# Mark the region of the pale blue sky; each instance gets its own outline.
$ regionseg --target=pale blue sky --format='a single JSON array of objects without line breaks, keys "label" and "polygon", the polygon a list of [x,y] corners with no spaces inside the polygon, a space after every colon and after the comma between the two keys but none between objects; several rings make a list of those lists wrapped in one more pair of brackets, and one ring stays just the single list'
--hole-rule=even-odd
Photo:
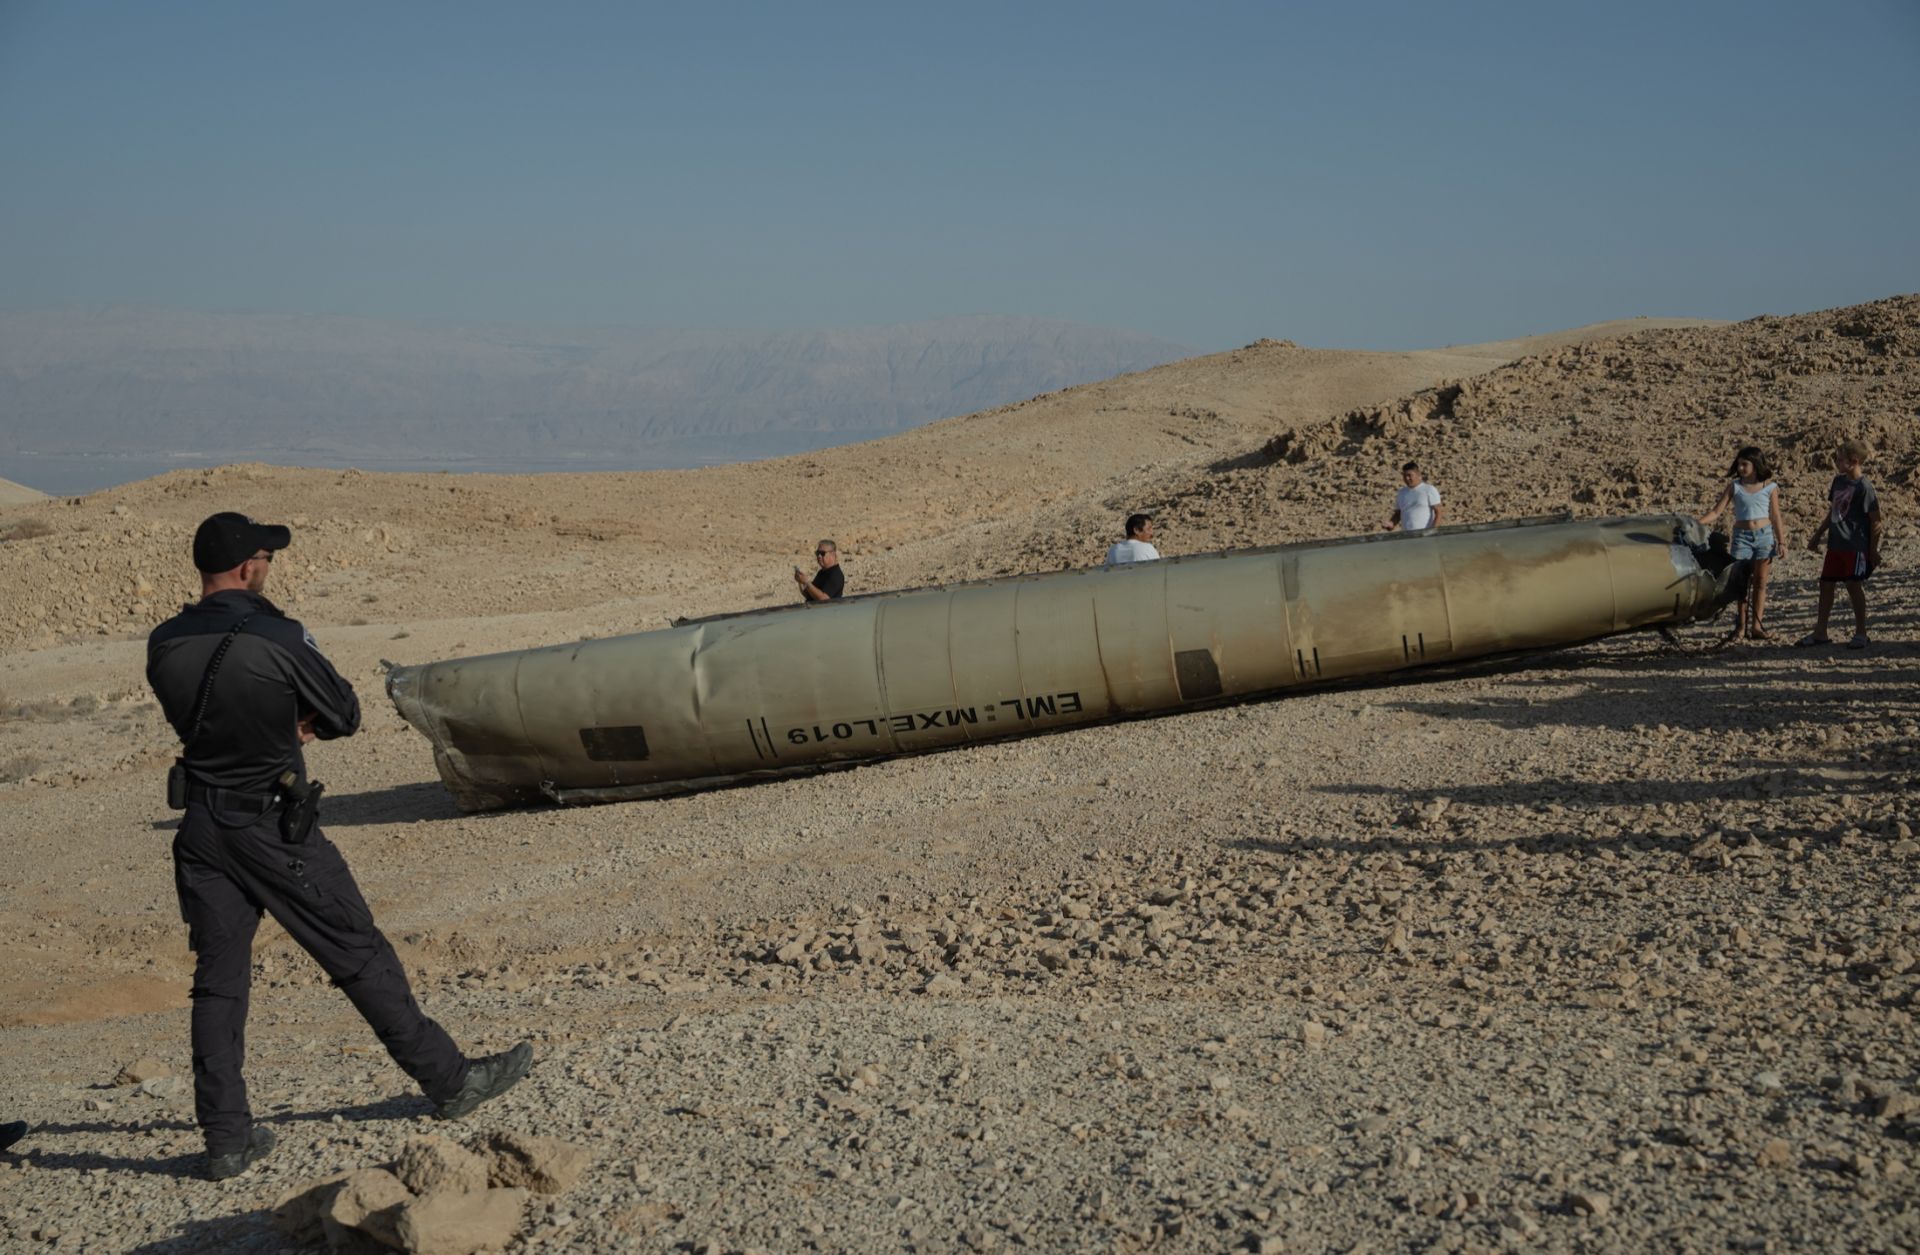
[{"label": "pale blue sky", "polygon": [[109,303],[528,323],[809,328],[1013,312],[1135,329],[1211,350],[1270,335],[1318,345],[1396,348],[1489,339],[1638,314],[1742,317],[1851,303],[1920,288],[1920,0],[1508,2],[856,4],[110,3],[0,1],[0,303],[16,309]]}]

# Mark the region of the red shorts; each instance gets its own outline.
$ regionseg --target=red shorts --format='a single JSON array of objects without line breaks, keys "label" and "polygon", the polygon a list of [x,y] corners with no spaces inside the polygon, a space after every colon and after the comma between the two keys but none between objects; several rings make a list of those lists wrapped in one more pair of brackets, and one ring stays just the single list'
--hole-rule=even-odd
[{"label": "red shorts", "polygon": [[1871,573],[1867,554],[1863,552],[1838,550],[1830,550],[1826,553],[1819,578],[1821,582],[1854,582],[1866,579]]}]

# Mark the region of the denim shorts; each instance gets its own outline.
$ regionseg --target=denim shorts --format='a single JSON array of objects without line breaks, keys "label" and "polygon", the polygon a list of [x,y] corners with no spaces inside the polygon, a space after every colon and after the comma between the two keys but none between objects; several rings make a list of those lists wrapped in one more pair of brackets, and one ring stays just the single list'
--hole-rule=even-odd
[{"label": "denim shorts", "polygon": [[1769,526],[1756,529],[1736,529],[1733,534],[1730,550],[1731,556],[1735,559],[1763,560],[1773,557],[1776,545],[1773,529]]}]

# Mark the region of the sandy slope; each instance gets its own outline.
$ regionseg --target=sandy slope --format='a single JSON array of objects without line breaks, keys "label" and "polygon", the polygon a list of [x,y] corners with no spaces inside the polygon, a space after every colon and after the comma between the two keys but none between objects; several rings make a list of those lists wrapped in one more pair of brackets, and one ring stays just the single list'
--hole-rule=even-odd
[{"label": "sandy slope", "polygon": [[[278,1121],[286,1150],[230,1188],[196,1182],[190,1100],[111,1088],[119,1064],[152,1053],[186,1071],[186,951],[172,905],[159,774],[171,747],[140,682],[140,634],[185,593],[177,559],[195,519],[228,504],[301,523],[275,578],[369,700],[364,734],[313,754],[338,797],[327,818],[438,1017],[478,1046],[537,1034],[546,1058],[527,1088],[469,1123],[555,1132],[594,1149],[600,1164],[574,1195],[534,1207],[524,1240],[545,1246],[746,1249],[1448,1249],[1913,1244],[1919,924],[1912,784],[1920,750],[1913,418],[1920,404],[1920,302],[1720,326],[1633,327],[1625,341],[1544,338],[1510,366],[1504,349],[1361,356],[1263,343],[838,451],[710,472],[476,480],[231,467],[3,513],[50,529],[0,549],[0,849],[0,983],[14,1107],[47,1126],[8,1168],[0,1235],[102,1249],[275,1245],[263,1208],[312,1175],[389,1158],[424,1110],[339,998],[271,925],[262,933],[250,1066],[259,1114]],[[424,744],[378,699],[378,657],[421,659],[634,628],[786,595],[781,569],[831,532],[868,588],[1090,561],[1128,503],[1157,505],[1175,553],[1376,526],[1399,459],[1421,456],[1463,515],[1698,508],[1747,432],[1781,449],[1798,531],[1824,484],[1817,451],[1840,430],[1874,433],[1891,532],[1870,651],[1714,650],[1707,628],[1674,645],[1634,637],[1449,678],[1329,692],[663,802],[460,817],[436,783]],[[1812,567],[1803,555],[1784,566],[1775,624],[1806,625]]]},{"label": "sandy slope", "polygon": [[46,500],[47,495],[34,489],[0,478],[0,507],[4,507],[29,504]]}]

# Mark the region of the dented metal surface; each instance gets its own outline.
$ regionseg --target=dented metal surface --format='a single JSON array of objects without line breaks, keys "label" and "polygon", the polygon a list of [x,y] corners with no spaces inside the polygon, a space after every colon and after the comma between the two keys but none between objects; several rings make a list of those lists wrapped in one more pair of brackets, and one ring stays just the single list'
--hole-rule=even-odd
[{"label": "dented metal surface", "polygon": [[550,800],[572,803],[636,798],[1210,704],[1365,675],[1581,641],[1707,617],[1739,595],[1745,575],[1693,520],[1676,515],[1574,521],[1565,516],[1210,554],[873,595],[716,617],[621,637],[392,669],[387,689],[402,715],[432,741],[439,771],[461,808],[475,810]]}]

